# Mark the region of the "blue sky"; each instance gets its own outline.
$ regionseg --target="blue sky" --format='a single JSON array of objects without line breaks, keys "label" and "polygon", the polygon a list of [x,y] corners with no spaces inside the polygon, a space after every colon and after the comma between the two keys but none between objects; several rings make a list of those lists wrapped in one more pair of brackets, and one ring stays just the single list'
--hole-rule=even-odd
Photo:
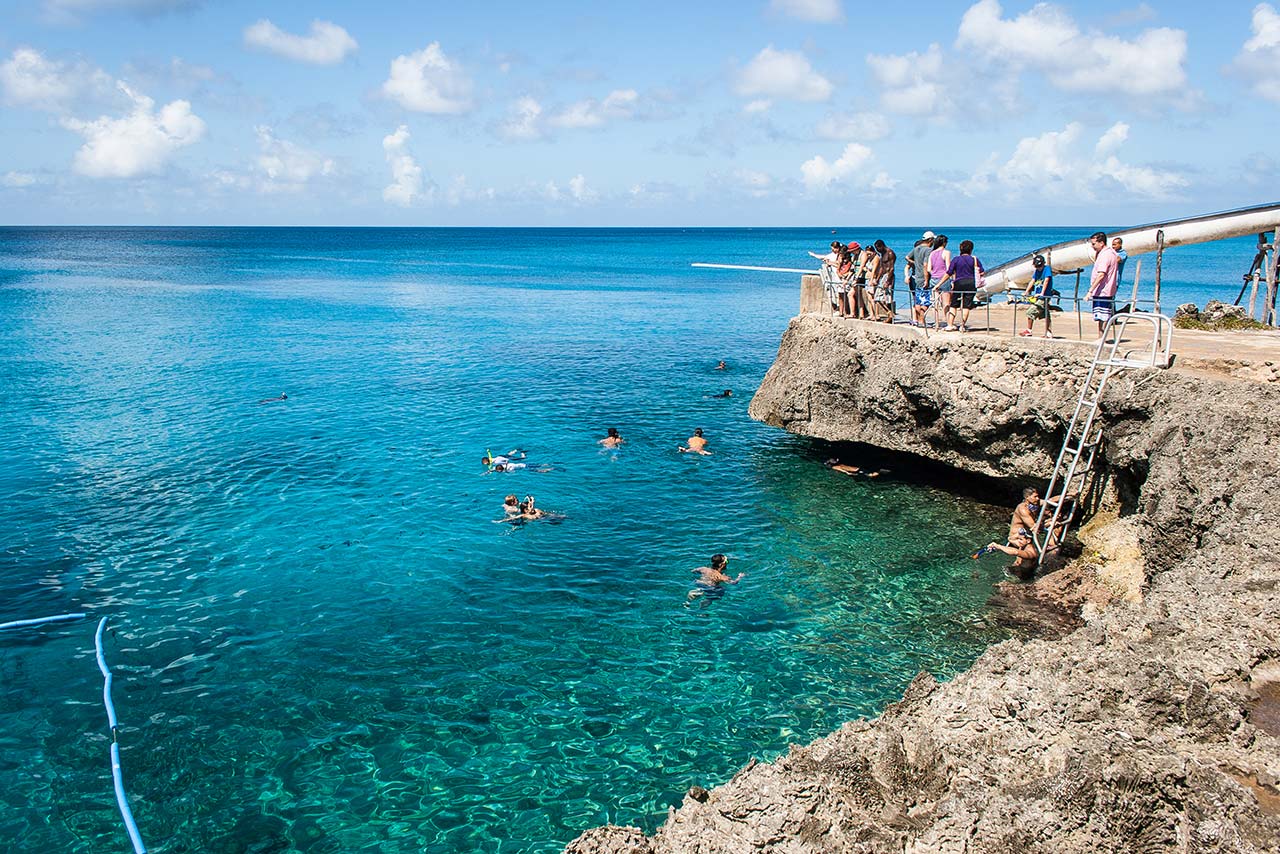
[{"label": "blue sky", "polygon": [[0,222],[8,224],[673,225],[1035,224],[1130,223],[1271,201],[1280,196],[1280,3],[1156,3],[923,2],[875,5],[844,0],[611,3],[288,3],[197,0],[5,0],[0,7]]}]

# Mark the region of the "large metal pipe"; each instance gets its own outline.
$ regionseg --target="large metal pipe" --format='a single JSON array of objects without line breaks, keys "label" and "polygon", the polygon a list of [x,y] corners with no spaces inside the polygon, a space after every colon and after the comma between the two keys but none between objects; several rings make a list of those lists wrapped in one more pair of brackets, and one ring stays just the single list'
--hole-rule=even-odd
[{"label": "large metal pipe", "polygon": [[[1264,205],[1108,232],[1108,239],[1119,237],[1123,239],[1125,249],[1130,256],[1156,251],[1158,247],[1157,236],[1163,230],[1165,248],[1209,242],[1249,235],[1280,228],[1280,202]],[[1032,277],[1034,255],[1052,252],[1053,264],[1062,270],[1092,265],[1094,257],[1087,234],[1079,239],[1041,248],[987,270],[983,292],[998,293],[1016,285],[1025,285]]]}]

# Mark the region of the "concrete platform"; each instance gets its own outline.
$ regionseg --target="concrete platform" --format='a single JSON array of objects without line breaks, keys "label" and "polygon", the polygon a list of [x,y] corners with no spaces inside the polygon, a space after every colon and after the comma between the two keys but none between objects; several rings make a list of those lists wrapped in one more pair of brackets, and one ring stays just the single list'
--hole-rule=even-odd
[{"label": "concrete platform", "polygon": [[[1017,332],[1026,327],[1026,305],[1005,304],[1003,295],[997,296],[997,303],[976,308],[970,314],[970,331],[966,333],[938,331],[910,326],[910,312],[901,307],[893,324],[838,318],[829,308],[817,276],[804,276],[802,284],[801,312],[834,316],[839,322],[879,327],[887,332],[919,335],[931,339],[946,340],[959,337],[990,336],[1017,338],[1031,346],[1043,346],[1093,349],[1097,344],[1097,325],[1091,315],[1065,311],[1052,313],[1053,339],[1043,338],[1044,322],[1036,321],[1034,337],[1018,337]],[[1172,336],[1173,370],[1201,374],[1224,376],[1264,383],[1280,383],[1280,330],[1211,332],[1173,328]],[[1151,324],[1132,322],[1122,342],[1122,350],[1149,348]]]}]

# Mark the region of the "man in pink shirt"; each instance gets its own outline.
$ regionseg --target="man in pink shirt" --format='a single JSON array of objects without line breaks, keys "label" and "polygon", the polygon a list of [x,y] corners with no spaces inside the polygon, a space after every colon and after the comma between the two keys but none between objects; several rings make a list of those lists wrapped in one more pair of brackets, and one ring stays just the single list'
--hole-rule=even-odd
[{"label": "man in pink shirt", "polygon": [[1117,254],[1107,243],[1107,235],[1099,230],[1089,238],[1095,257],[1087,298],[1092,299],[1093,318],[1097,321],[1100,340],[1107,323],[1113,314],[1115,297],[1118,286],[1119,258]]}]

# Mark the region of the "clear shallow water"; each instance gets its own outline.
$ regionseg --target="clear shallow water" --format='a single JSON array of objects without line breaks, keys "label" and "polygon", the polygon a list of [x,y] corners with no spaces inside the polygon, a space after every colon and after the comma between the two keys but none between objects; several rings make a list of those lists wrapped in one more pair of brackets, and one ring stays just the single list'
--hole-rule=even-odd
[{"label": "clear shallow water", "polygon": [[[903,470],[876,481],[849,481],[820,467],[825,448],[749,421],[745,411],[798,299],[795,279],[690,270],[692,260],[802,267],[826,230],[632,231],[181,229],[0,229],[0,591],[0,621],[78,610],[112,617],[107,656],[114,666],[126,781],[143,835],[154,852],[555,851],[584,828],[610,820],[653,828],[690,785],[720,783],[752,756],[768,757],[884,707],[921,668],[948,677],[1003,635],[985,606],[999,564],[970,562],[966,551],[1001,530],[1008,511],[922,486]],[[128,846],[112,798],[91,622],[0,636],[0,837],[13,852],[97,851]],[[693,569],[719,550],[748,578],[715,603],[684,607]],[[516,529],[493,523],[506,492],[530,493],[568,519]],[[1062,230],[978,232],[979,254],[1000,257],[1064,237]],[[1234,254],[1217,247],[1199,253],[1187,291],[1235,290],[1204,273],[1237,275]],[[485,475],[479,456],[515,445],[556,471]],[[692,459],[673,450],[696,425],[705,428],[716,456]],[[619,426],[630,445],[615,455],[595,447],[606,426]],[[882,231],[891,244],[908,245],[914,233]]]}]

